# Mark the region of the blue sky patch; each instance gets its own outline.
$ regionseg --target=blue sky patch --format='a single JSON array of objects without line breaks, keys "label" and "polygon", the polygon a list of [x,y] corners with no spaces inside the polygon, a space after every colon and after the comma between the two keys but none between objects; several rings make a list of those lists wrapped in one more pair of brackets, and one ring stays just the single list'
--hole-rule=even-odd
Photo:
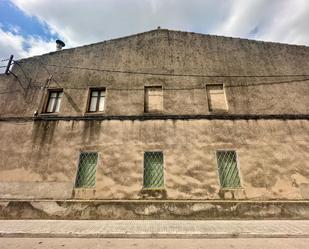
[{"label": "blue sky patch", "polygon": [[[41,22],[35,17],[26,15],[25,13],[20,10],[9,1],[0,1],[0,27],[3,31],[12,33],[16,35],[20,35],[24,37],[34,36],[35,37],[41,37],[39,38],[45,41],[48,41],[57,39],[57,35],[51,33],[48,25]],[[27,51],[27,44],[25,44],[25,48]]]}]

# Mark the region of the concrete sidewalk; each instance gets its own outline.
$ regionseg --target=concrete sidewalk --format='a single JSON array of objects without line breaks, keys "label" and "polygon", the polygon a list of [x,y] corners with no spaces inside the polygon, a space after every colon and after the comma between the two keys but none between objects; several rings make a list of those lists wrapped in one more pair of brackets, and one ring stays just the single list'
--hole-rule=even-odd
[{"label": "concrete sidewalk", "polygon": [[213,221],[209,220],[204,221],[200,220],[0,220],[0,237],[43,237],[74,238],[237,238],[309,238],[309,220],[240,220],[217,220]]}]

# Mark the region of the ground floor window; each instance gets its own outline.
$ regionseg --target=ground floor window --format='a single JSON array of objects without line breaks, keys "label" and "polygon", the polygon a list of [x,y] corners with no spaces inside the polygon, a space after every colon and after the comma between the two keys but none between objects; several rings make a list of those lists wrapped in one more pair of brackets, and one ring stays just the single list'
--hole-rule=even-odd
[{"label": "ground floor window", "polygon": [[144,188],[164,188],[164,177],[163,156],[163,152],[159,152],[155,151],[157,152],[145,152],[144,155]]},{"label": "ground floor window", "polygon": [[237,188],[241,187],[240,183],[239,170],[238,172],[237,158],[236,151],[235,151],[229,150],[231,151],[217,151],[216,156],[217,154],[217,159],[219,175],[221,187],[226,188]]},{"label": "ground floor window", "polygon": [[96,169],[98,157],[98,153],[96,152],[82,152],[80,155],[79,159],[79,163],[78,167],[76,180],[75,187],[78,188],[90,188],[95,187],[96,177]]}]

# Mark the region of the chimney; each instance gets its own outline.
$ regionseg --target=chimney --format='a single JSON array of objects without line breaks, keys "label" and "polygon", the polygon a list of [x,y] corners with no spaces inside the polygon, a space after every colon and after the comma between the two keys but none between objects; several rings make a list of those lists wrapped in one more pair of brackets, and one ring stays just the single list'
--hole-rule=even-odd
[{"label": "chimney", "polygon": [[63,47],[65,47],[65,43],[64,42],[60,40],[56,40],[56,49],[57,51],[62,50]]}]

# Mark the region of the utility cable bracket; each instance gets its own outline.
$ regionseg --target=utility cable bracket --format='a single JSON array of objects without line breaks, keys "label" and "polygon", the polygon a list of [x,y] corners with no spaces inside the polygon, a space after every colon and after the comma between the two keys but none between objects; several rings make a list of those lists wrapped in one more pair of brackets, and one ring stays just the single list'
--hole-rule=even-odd
[{"label": "utility cable bracket", "polygon": [[13,59],[13,55],[11,55],[8,61],[7,68],[6,66],[5,74],[8,75],[11,73],[16,77],[17,76],[13,74],[10,70],[11,64],[12,66]]}]

